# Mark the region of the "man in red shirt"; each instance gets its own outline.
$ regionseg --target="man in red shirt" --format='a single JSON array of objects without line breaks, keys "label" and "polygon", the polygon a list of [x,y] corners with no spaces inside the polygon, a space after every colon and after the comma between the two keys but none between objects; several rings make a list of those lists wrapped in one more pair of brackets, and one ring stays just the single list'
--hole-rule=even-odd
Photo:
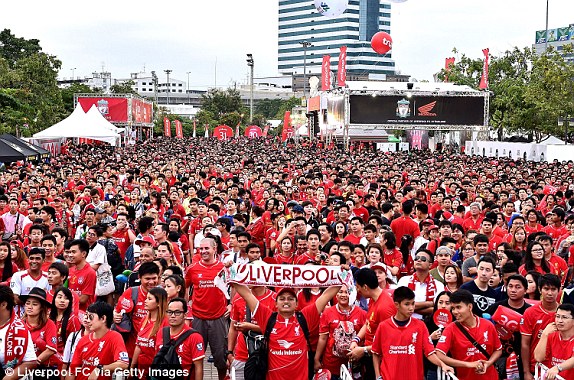
[{"label": "man in red shirt", "polygon": [[88,326],[90,333],[81,337],[74,352],[67,380],[110,379],[116,370],[124,370],[128,368],[129,360],[128,354],[122,337],[119,333],[110,329],[112,324],[113,314],[112,306],[104,302],[100,301],[90,305],[87,309],[86,317],[89,321]]},{"label": "man in red shirt", "polygon": [[[148,313],[145,307],[145,302],[149,290],[157,285],[159,281],[159,268],[155,262],[145,262],[140,265],[138,271],[139,279],[141,283],[139,287],[131,287],[125,290],[118,300],[115,308],[113,317],[116,324],[121,322],[123,313],[129,313],[130,315],[133,327],[126,343],[127,349],[131,357],[134,351],[138,333],[144,320],[146,319]],[[133,301],[134,296],[131,294],[137,289],[137,298],[134,306]]]},{"label": "man in red shirt", "polygon": [[216,243],[214,239],[209,237],[202,240],[199,247],[201,259],[190,266],[185,276],[186,287],[193,287],[192,302],[193,306],[192,311],[193,318],[192,322],[193,328],[202,335],[205,345],[209,343],[214,360],[214,364],[218,371],[219,380],[224,380],[226,373],[227,365],[225,356],[227,328],[226,318],[229,314],[230,308],[228,308],[226,296],[220,288],[215,283],[215,278],[218,277],[224,266],[222,262],[216,259]]},{"label": "man in red shirt", "polygon": [[130,245],[134,243],[136,236],[132,229],[130,227],[128,223],[128,215],[124,213],[117,214],[116,226],[113,230],[113,239],[118,247],[122,261],[124,261],[126,252]]},{"label": "man in red shirt", "polygon": [[[233,367],[236,371],[236,379],[244,379],[244,367],[248,357],[248,352],[245,334],[250,330],[260,334],[263,334],[256,318],[251,317],[248,323],[246,316],[246,304],[243,298],[239,294],[235,294],[232,303],[231,316],[231,322],[228,337],[228,347],[226,355],[229,368]],[[263,286],[254,286],[250,290],[260,303],[270,309],[275,311],[276,293]]]},{"label": "man in red shirt", "polygon": [[335,336],[336,330],[340,331],[352,327],[357,334],[366,321],[366,312],[362,309],[354,305],[349,304],[349,293],[346,286],[342,286],[339,290],[336,297],[337,301],[335,305],[328,308],[320,315],[319,338],[314,360],[314,368],[316,371],[320,369],[327,369],[333,374],[338,374],[340,370],[341,365],[348,363],[348,358],[340,353],[337,355],[333,350],[335,343]]},{"label": "man in red shirt", "polygon": [[68,258],[74,266],[70,269],[68,287],[71,291],[76,292],[80,299],[79,304],[80,310],[85,311],[89,305],[95,301],[96,273],[94,270],[86,260],[89,250],[89,243],[85,240],[74,240],[66,244],[68,251],[69,249]]},{"label": "man in red shirt", "polygon": [[[357,339],[350,346],[351,350],[349,354],[350,359],[354,361],[361,360],[365,367],[365,378],[374,378],[374,370],[372,358],[370,356],[371,347],[376,330],[380,323],[394,315],[397,310],[391,298],[386,290],[382,290],[379,286],[377,277],[374,271],[369,268],[363,268],[354,273],[358,294],[370,300],[365,323],[357,335]],[[364,340],[364,346],[359,346],[360,340]]]},{"label": "man in red shirt", "polygon": [[473,202],[470,206],[470,216],[466,218],[463,223],[463,227],[465,231],[471,230],[479,230],[481,225],[482,219],[481,213],[482,207],[479,202]]},{"label": "man in red shirt", "polygon": [[301,265],[305,265],[308,261],[319,262],[318,257],[321,253],[319,249],[320,243],[320,235],[319,231],[315,229],[310,229],[306,236],[307,250],[302,254],[297,256],[296,259],[295,264]]},{"label": "man in red shirt", "polygon": [[541,244],[544,249],[544,257],[551,267],[553,273],[557,273],[560,277],[562,284],[566,280],[566,276],[568,272],[568,265],[564,259],[556,255],[553,251],[553,239],[548,235],[537,236],[536,240]]},{"label": "man in red shirt", "polygon": [[557,307],[555,318],[555,322],[549,323],[542,333],[541,338],[534,351],[534,355],[537,362],[550,362],[551,367],[548,371],[554,376],[545,378],[550,379],[559,374],[564,379],[574,379],[574,370],[563,368],[563,363],[573,357],[574,347],[574,305],[570,304],[564,304]]},{"label": "man in red shirt", "polygon": [[412,201],[407,201],[402,204],[402,216],[392,221],[390,226],[392,230],[395,235],[397,242],[400,242],[403,236],[407,234],[412,236],[414,240],[420,235],[420,231],[419,226],[410,216],[413,211],[414,205]]},{"label": "man in red shirt", "polygon": [[377,329],[373,340],[372,349],[375,375],[384,379],[424,379],[423,357],[427,358],[431,363],[441,367],[444,372],[455,372],[452,368],[443,363],[437,356],[434,348],[429,338],[429,333],[425,324],[421,321],[412,317],[415,309],[415,293],[407,287],[398,287],[393,294],[393,300],[398,312],[395,316],[382,322]]},{"label": "man in red shirt", "polygon": [[364,237],[364,222],[359,216],[355,216],[350,219],[350,223],[349,225],[350,229],[350,233],[343,239],[356,245],[361,243],[361,241]]},{"label": "man in red shirt", "polygon": [[[305,380],[309,379],[308,370],[308,342],[295,314],[298,305],[296,291],[290,288],[282,288],[277,294],[276,306],[277,310],[276,321],[268,343],[268,367],[267,380]],[[302,317],[305,318],[309,331],[319,330],[320,314],[328,303],[337,293],[341,286],[332,286],[325,290],[321,296],[314,303],[307,306],[301,310]],[[265,331],[268,323],[273,313],[270,309],[262,305],[245,285],[233,284],[238,294],[246,301],[247,305],[253,312],[253,318],[256,318],[261,329]]]},{"label": "man in red shirt", "polygon": [[[498,380],[498,374],[493,364],[502,356],[502,345],[494,325],[488,321],[473,314],[474,300],[473,294],[466,290],[458,290],[451,295],[451,309],[456,321],[447,325],[439,340],[436,348],[439,359],[448,365],[457,368],[457,377],[462,380]],[[477,349],[463,332],[464,331],[481,346],[482,350]],[[483,351],[490,356],[486,357]]]},{"label": "man in red shirt", "polygon": [[556,207],[550,212],[546,216],[548,217],[549,214],[552,214],[552,224],[550,224],[543,229],[543,233],[544,232],[555,240],[569,232],[567,228],[564,226],[563,222],[565,218],[565,213],[563,209],[559,207]]},{"label": "man in red shirt", "polygon": [[[560,279],[555,274],[545,274],[540,277],[538,281],[538,286],[541,296],[541,303],[531,307],[526,310],[520,326],[520,331],[522,335],[521,349],[524,377],[525,380],[533,380],[534,369],[536,362],[534,355],[534,351],[539,341],[546,326],[554,321],[558,303],[556,299],[561,286]],[[542,363],[548,366],[550,362],[546,361]]]},{"label": "man in red shirt", "polygon": [[[188,379],[201,380],[203,377],[203,360],[205,356],[205,346],[202,336],[198,333],[193,332],[175,349],[180,359],[182,370],[189,374],[182,377]],[[170,339],[175,341],[184,333],[191,329],[185,322],[188,308],[186,300],[182,298],[175,298],[169,301],[168,307],[166,313],[168,318]],[[159,351],[163,345],[163,341],[164,327],[158,331],[155,347]]]},{"label": "man in red shirt", "polygon": [[492,219],[484,218],[481,223],[481,229],[479,233],[481,233],[487,236],[489,240],[489,250],[495,251],[498,246],[503,242],[502,238],[493,234],[493,228],[495,223]]}]

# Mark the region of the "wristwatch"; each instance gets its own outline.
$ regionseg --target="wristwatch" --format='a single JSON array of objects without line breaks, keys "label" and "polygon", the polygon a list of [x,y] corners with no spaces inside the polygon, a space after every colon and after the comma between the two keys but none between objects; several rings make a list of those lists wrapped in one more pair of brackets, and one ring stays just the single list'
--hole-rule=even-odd
[{"label": "wristwatch", "polygon": [[231,350],[227,350],[226,352],[226,356],[233,355],[234,355],[234,352]]},{"label": "wristwatch", "polygon": [[366,345],[364,348],[364,352],[365,356],[368,356],[369,354],[368,348]]},{"label": "wristwatch", "polygon": [[556,366],[558,370],[558,372],[562,372],[564,370],[560,365],[556,365]]}]

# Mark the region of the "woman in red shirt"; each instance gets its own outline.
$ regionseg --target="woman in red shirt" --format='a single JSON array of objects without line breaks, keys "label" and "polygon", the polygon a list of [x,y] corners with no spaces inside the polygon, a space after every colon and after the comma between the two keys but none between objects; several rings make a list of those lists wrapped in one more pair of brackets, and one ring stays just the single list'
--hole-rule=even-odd
[{"label": "woman in red shirt", "polygon": [[81,329],[81,322],[73,310],[73,296],[69,288],[59,287],[55,291],[51,307],[50,316],[50,320],[55,323],[57,337],[57,354],[50,358],[50,364],[58,366],[61,370],[62,362],[62,358],[66,342],[69,335]]},{"label": "woman in red shirt", "polygon": [[168,294],[164,289],[155,287],[149,290],[145,303],[145,308],[148,314],[142,323],[141,329],[138,333],[136,343],[133,359],[131,364],[131,368],[139,368],[138,373],[144,374],[142,378],[147,378],[148,369],[151,365],[156,352],[155,341],[156,336],[160,329],[168,325],[166,315]]},{"label": "woman in red shirt", "polygon": [[296,257],[294,253],[294,245],[293,241],[290,236],[286,236],[279,242],[279,248],[278,253],[274,255],[272,259],[274,264],[289,264],[294,265]]},{"label": "woman in red shirt", "polygon": [[542,274],[550,273],[554,274],[559,275],[554,268],[554,267],[549,264],[544,257],[544,248],[541,243],[535,241],[530,243],[527,247],[526,252],[524,258],[524,264],[520,266],[519,273],[524,276],[531,271],[535,271]]},{"label": "woman in red shirt", "polygon": [[11,243],[11,261],[17,266],[18,270],[18,271],[25,270],[29,268],[28,261],[26,254],[20,246],[16,245],[20,242],[14,241],[14,243]]},{"label": "woman in red shirt", "polygon": [[18,270],[17,266],[12,262],[11,255],[11,245],[7,242],[0,242],[0,284],[9,285],[10,279],[14,273]]},{"label": "woman in red shirt", "polygon": [[29,294],[20,297],[24,303],[24,311],[23,321],[30,332],[37,358],[38,365],[45,368],[50,359],[57,351],[57,347],[56,326],[54,322],[48,318],[48,314],[51,304],[47,301],[45,289],[36,287],[31,290]]}]

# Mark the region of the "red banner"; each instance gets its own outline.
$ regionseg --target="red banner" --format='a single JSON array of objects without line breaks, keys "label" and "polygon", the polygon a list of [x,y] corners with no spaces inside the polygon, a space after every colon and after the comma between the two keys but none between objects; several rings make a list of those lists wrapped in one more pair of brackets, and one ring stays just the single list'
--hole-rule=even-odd
[{"label": "red banner", "polygon": [[87,112],[94,104],[105,119],[111,122],[128,122],[128,98],[102,97],[79,97],[78,101],[84,111]]},{"label": "red banner", "polygon": [[487,48],[482,50],[484,55],[484,59],[483,70],[479,86],[480,89],[488,89],[488,80],[489,60],[489,49]]},{"label": "red banner", "polygon": [[264,129],[263,132],[263,137],[267,137],[268,133],[270,127],[269,124],[267,124]]},{"label": "red banner", "polygon": [[219,139],[220,140],[227,140],[233,137],[233,132],[232,128],[226,125],[219,125],[214,129],[213,136]]},{"label": "red banner", "polygon": [[328,55],[324,55],[323,57],[321,82],[322,84],[321,89],[322,91],[326,91],[330,89],[331,87],[331,81],[330,60],[330,56]]},{"label": "red banner", "polygon": [[346,65],[347,51],[347,47],[343,45],[340,49],[339,59],[338,63],[337,80],[337,86],[342,87],[344,87],[346,83]]},{"label": "red banner", "polygon": [[175,124],[176,136],[178,138],[183,138],[183,133],[182,124],[179,120],[175,120],[174,123]]},{"label": "red banner", "polygon": [[448,82],[448,73],[450,73],[451,70],[455,63],[455,57],[450,57],[445,59],[445,70],[447,73],[445,76],[444,82]]},{"label": "red banner", "polygon": [[245,130],[245,136],[249,138],[256,138],[261,137],[263,133],[260,127],[255,125],[251,125],[253,126],[248,126]]},{"label": "red banner", "polygon": [[152,123],[152,103],[139,99],[131,98],[132,120],[135,123]]},{"label": "red banner", "polygon": [[171,123],[169,119],[170,118],[164,117],[164,136],[169,137],[171,137]]},{"label": "red banner", "polygon": [[282,141],[286,141],[288,139],[293,137],[295,132],[291,125],[290,111],[286,111],[284,117],[283,127],[282,134]]}]

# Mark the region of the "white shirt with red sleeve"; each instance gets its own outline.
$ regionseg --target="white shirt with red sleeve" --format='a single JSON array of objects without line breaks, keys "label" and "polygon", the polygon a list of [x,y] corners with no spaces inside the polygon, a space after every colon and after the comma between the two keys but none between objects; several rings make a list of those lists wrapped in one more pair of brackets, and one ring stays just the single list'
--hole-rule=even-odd
[{"label": "white shirt with red sleeve", "polygon": [[434,347],[430,341],[427,327],[423,322],[411,317],[405,326],[398,326],[393,318],[389,318],[378,325],[371,348],[373,353],[377,354],[381,359],[380,372],[383,379],[394,379],[398,378],[411,379],[424,379],[424,372],[423,357],[427,357],[435,352]]},{"label": "white shirt with red sleeve", "polygon": [[[486,361],[488,359],[477,349],[473,345],[454,323],[450,323],[445,329],[435,349],[454,359],[466,362],[472,362],[480,360]],[[502,346],[497,331],[492,323],[484,319],[475,316],[476,320],[476,325],[472,328],[468,328],[463,326],[479,345],[481,345],[490,356],[496,351],[502,350]],[[476,374],[474,369],[460,367],[456,369],[459,379],[468,380],[498,380],[498,374],[494,366],[490,366],[487,370],[485,374]]]},{"label": "white shirt with red sleeve", "polygon": [[214,285],[214,280],[219,274],[223,270],[224,266],[222,262],[218,261],[211,265],[206,265],[200,261],[191,265],[185,275],[185,282],[187,287],[193,284],[193,289],[192,302],[193,306],[192,313],[194,318],[198,318],[204,320],[214,320],[220,318],[225,313],[227,305],[225,296],[221,290]]},{"label": "white shirt with red sleeve", "polygon": [[[76,380],[87,380],[92,371],[99,365],[108,365],[117,361],[129,363],[129,357],[122,336],[116,331],[109,330],[102,338],[96,339],[93,333],[82,337],[79,342],[74,353],[70,367],[70,371],[76,375]],[[111,380],[111,376],[102,376],[97,379],[107,379]]]},{"label": "white shirt with red sleeve", "polygon": [[[270,335],[268,362],[268,371],[266,380],[284,380],[288,373],[289,380],[308,380],[308,346],[302,329],[294,315],[287,319],[278,314],[275,325]],[[300,311],[305,318],[310,331],[318,327],[320,319],[318,311],[315,304],[311,304]],[[264,332],[268,321],[272,314],[271,310],[258,302],[258,303],[253,315],[256,319]]]}]

